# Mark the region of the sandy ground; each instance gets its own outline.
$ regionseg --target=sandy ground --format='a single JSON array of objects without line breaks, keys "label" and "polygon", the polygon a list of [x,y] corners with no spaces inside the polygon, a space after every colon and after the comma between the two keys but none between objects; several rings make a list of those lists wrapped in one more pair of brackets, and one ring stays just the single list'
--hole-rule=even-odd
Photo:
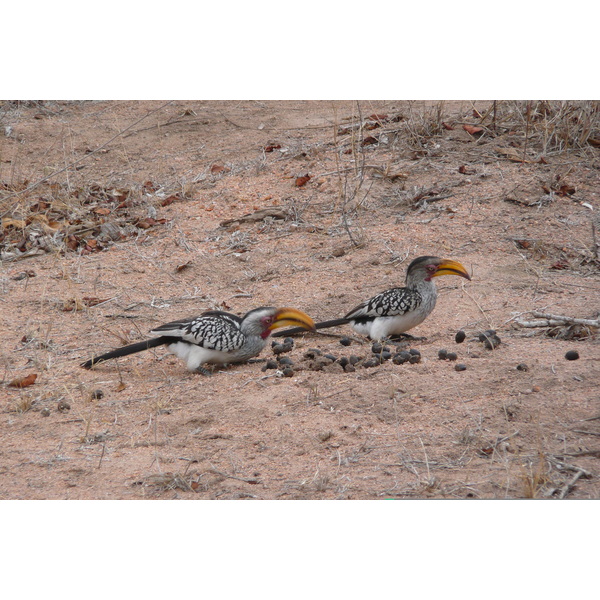
[{"label": "sandy ground", "polygon": [[[525,327],[535,311],[597,321],[600,273],[594,224],[599,207],[599,149],[592,144],[560,152],[543,140],[550,116],[526,123],[515,115],[516,103],[503,103],[493,123],[489,103],[352,102],[185,102],[83,102],[5,103],[0,110],[0,208],[2,213],[0,287],[1,376],[0,393],[0,499],[174,499],[593,498],[600,497],[600,353],[596,328],[589,326]],[[381,290],[402,284],[408,262],[421,254],[457,259],[472,272],[472,282],[452,277],[438,278],[439,299],[433,315],[411,333],[426,339],[409,342],[422,356],[419,364],[384,364],[347,373],[337,362],[318,367],[304,356],[311,348],[336,357],[371,357],[371,343],[344,327],[298,337],[288,357],[295,363],[291,378],[258,362],[215,371],[211,378],[188,373],[182,363],[160,348],[106,363],[89,372],[78,364],[95,353],[140,340],[156,325],[216,308],[240,314],[260,305],[296,306],[317,320],[334,319]],[[477,335],[494,328],[502,344],[486,350]],[[457,353],[457,361],[438,360],[440,348]],[[567,361],[564,354],[575,349],[580,359]],[[454,341],[459,329],[467,334],[462,345]],[[343,335],[353,338],[350,347],[339,344]],[[269,346],[260,358],[275,358]]]}]

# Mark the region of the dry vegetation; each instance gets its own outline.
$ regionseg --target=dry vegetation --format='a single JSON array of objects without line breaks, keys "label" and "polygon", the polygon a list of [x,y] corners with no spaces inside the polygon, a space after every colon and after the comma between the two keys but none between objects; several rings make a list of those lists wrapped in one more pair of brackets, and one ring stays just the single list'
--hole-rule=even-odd
[{"label": "dry vegetation", "polygon": [[[600,108],[599,102],[496,102],[6,102],[0,105],[0,328],[3,339],[0,393],[0,498],[598,498],[600,405],[598,353]],[[349,371],[323,355],[372,359],[371,344],[342,328],[298,338],[291,353],[292,376],[258,362],[217,372],[207,378],[187,373],[182,364],[159,349],[110,362],[88,373],[78,365],[93,353],[143,339],[154,325],[216,307],[239,313],[263,304],[295,305],[319,320],[338,317],[370,295],[400,283],[409,260],[425,253],[458,259],[474,273],[472,283],[442,277],[436,312],[413,333],[427,339],[411,343],[423,356],[418,364],[386,362]],[[502,343],[487,345],[481,333],[494,328]],[[438,359],[441,348],[457,353],[458,361]],[[468,334],[461,345],[453,340],[459,328]],[[567,361],[564,354],[575,349],[580,359]],[[339,345],[342,334],[353,338],[349,347]]]}]

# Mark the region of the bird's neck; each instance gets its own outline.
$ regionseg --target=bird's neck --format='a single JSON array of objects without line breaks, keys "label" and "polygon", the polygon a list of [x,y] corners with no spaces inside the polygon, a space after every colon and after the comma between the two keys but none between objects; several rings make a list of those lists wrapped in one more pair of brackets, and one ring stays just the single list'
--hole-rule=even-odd
[{"label": "bird's neck", "polygon": [[432,279],[413,278],[407,278],[406,287],[412,290],[418,291],[422,294],[427,295],[437,295],[437,289],[435,284]]},{"label": "bird's neck", "polygon": [[240,325],[240,330],[247,338],[251,337],[261,339],[266,341],[266,338],[270,335],[270,331],[265,331],[263,325],[258,321],[247,319],[243,319]]}]

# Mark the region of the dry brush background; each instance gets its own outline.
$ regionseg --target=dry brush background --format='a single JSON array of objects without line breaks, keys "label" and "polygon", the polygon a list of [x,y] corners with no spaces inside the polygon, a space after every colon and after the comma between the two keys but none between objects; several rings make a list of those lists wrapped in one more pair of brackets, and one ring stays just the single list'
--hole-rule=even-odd
[{"label": "dry brush background", "polygon": [[[597,102],[188,102],[4,102],[0,107],[0,330],[2,334],[0,401],[0,498],[262,498],[266,499],[477,498],[598,498],[600,403],[598,358],[600,106]],[[371,357],[371,344],[342,328],[329,332],[354,338],[347,348],[334,336],[306,335],[295,340],[291,378],[261,362],[226,369],[207,378],[187,373],[183,365],[159,348],[85,371],[78,364],[94,353],[143,339],[155,325],[217,307],[241,314],[257,305],[294,305],[319,320],[338,317],[367,297],[402,282],[408,261],[426,253],[460,260],[472,273],[472,282],[441,278],[436,312],[412,333],[427,338],[410,344],[422,353],[420,363],[396,365],[391,362],[347,372],[336,362],[309,358],[316,355]],[[489,350],[477,337],[484,330],[495,329],[501,344]],[[464,371],[437,357],[440,348],[456,352]],[[466,342],[455,344],[456,331],[466,331]],[[578,351],[579,360],[565,360],[567,351]]]}]

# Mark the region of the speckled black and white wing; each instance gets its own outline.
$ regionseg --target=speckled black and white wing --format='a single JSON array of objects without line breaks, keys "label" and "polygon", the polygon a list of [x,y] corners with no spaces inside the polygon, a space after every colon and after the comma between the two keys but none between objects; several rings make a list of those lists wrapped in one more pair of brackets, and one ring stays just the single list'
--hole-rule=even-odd
[{"label": "speckled black and white wing", "polygon": [[406,288],[392,288],[381,293],[362,303],[345,315],[345,319],[357,321],[365,321],[379,317],[387,317],[400,316],[412,311],[418,310],[423,301],[423,297],[418,290]]},{"label": "speckled black and white wing", "polygon": [[152,330],[151,334],[176,337],[185,342],[199,346],[206,349],[229,353],[237,351],[244,345],[246,338],[240,328],[242,319],[235,315],[220,311],[209,311],[197,317],[171,322]]}]

